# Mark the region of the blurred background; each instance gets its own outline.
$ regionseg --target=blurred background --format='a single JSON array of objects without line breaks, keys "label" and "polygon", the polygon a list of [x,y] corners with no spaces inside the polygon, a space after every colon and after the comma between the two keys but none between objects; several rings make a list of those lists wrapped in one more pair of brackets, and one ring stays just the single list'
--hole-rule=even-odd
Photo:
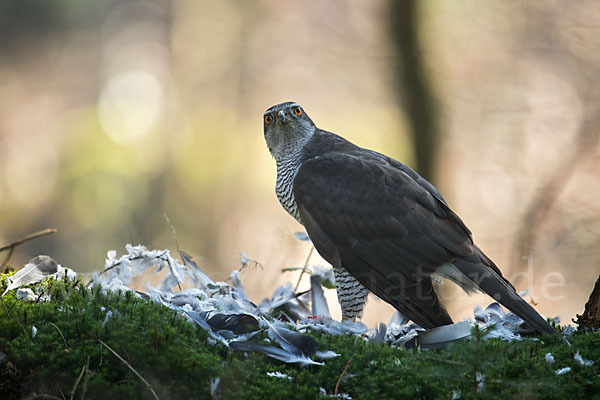
[{"label": "blurred background", "polygon": [[[590,0],[565,3],[557,0],[490,2],[471,0],[385,1],[247,1],[3,0],[0,6],[0,247],[47,226],[59,231],[19,246],[8,263],[17,268],[37,254],[47,254],[84,275],[103,267],[107,249],[123,255],[125,243],[143,244],[151,248],[177,248],[164,214],[176,229],[179,247],[195,257],[201,267],[214,279],[225,280],[238,265],[241,250],[264,266],[242,273],[249,297],[256,302],[271,295],[275,285],[297,280],[299,272],[282,273],[281,268],[302,266],[311,246],[293,237],[301,228],[280,206],[274,193],[276,169],[262,137],[262,114],[269,106],[289,99],[300,103],[319,127],[339,133],[355,143],[385,153],[408,164],[435,183],[473,233],[475,240],[521,291],[527,288],[539,311],[567,322],[582,310],[600,270],[600,121],[600,3]],[[441,287],[455,321],[472,314],[473,305],[487,305],[491,300],[482,295],[468,297],[446,284]],[[365,323],[387,322],[393,311],[386,303],[371,299],[366,310]],[[340,316],[333,289],[327,291],[333,315]],[[309,263],[326,265],[317,255]]]}]

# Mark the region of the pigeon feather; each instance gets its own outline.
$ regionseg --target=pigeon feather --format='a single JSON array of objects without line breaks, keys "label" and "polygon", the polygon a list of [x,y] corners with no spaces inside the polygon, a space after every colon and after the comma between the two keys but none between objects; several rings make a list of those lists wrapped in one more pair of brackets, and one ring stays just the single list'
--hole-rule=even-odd
[{"label": "pigeon feather", "polygon": [[25,267],[9,278],[9,284],[6,290],[4,291],[3,296],[11,290],[18,288],[23,285],[27,285],[36,283],[57,272],[57,264],[51,257],[43,255],[35,257],[28,262]]},{"label": "pigeon feather", "polygon": [[272,358],[288,363],[298,363],[304,366],[313,365],[324,365],[324,363],[314,361],[310,358],[303,355],[297,355],[280,348],[260,343],[247,341],[248,342],[234,342],[230,343],[230,348],[240,351],[245,351],[260,352]]}]

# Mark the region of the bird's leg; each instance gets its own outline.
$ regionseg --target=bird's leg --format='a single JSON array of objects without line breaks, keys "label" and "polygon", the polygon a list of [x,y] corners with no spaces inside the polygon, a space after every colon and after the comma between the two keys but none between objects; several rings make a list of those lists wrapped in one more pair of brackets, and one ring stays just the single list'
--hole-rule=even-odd
[{"label": "bird's leg", "polygon": [[361,318],[363,309],[368,295],[368,290],[342,267],[338,268],[334,268],[334,275],[336,282],[336,289],[338,300],[341,306],[342,312],[342,321],[349,320],[356,322],[356,320]]}]

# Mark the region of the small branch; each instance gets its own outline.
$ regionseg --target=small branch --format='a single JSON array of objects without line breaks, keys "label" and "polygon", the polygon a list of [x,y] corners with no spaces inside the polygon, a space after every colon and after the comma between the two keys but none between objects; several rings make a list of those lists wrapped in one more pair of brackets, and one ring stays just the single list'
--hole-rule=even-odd
[{"label": "small branch", "polygon": [[83,400],[85,399],[85,394],[87,389],[87,385],[90,375],[89,362],[90,364],[90,357],[88,354],[86,364],[85,375],[82,386],[80,399]]},{"label": "small branch", "polygon": [[3,261],[0,265],[0,270],[3,270],[6,265],[14,252],[15,247],[11,247],[8,251],[8,253]]},{"label": "small branch", "polygon": [[308,263],[312,254],[314,250],[314,245],[312,245],[304,264],[304,266],[299,277],[295,287],[294,292],[296,292],[297,291],[301,281],[302,277],[306,271],[307,267],[308,267]]},{"label": "small branch", "polygon": [[[77,388],[83,376],[86,369],[87,364],[83,366],[81,371],[71,391],[70,396],[70,400],[73,400]],[[87,363],[89,364],[89,355]]]},{"label": "small branch", "polygon": [[26,242],[45,235],[52,234],[57,232],[57,230],[52,228],[48,228],[34,233],[0,248],[0,252],[8,250],[9,251],[7,256],[0,265],[0,269],[4,268],[8,262],[13,253],[15,248],[20,245]]},{"label": "small branch", "polygon": [[174,272],[174,269],[170,261],[170,259],[166,259],[168,260],[163,262],[166,262],[171,273],[175,278],[177,281],[177,285],[181,293],[182,289],[179,280],[177,277]]},{"label": "small branch", "polygon": [[344,375],[345,375],[352,360],[352,358],[350,358],[346,364],[346,365],[340,376],[337,381],[334,391],[334,396],[337,396],[340,383]]},{"label": "small branch", "polygon": [[[163,214],[167,224],[171,230],[173,235],[173,238],[175,242],[177,251],[179,252],[179,247],[177,238],[177,234],[175,228],[172,224],[166,212]],[[179,280],[176,278],[178,286],[180,291],[182,291],[182,289]],[[169,263],[169,268],[171,269],[171,273],[175,276],[174,272],[173,274],[173,269],[170,262]]]},{"label": "small branch", "polygon": [[104,342],[102,340],[98,339],[99,343],[103,345],[105,347],[111,352],[122,362],[142,381],[153,395],[155,399],[159,400],[159,398],[156,393],[152,387],[152,385],[147,381],[124,359],[114,350]]},{"label": "small branch", "polygon": [[48,323],[53,326],[54,326],[59,333],[62,338],[62,339],[64,343],[65,348],[65,352],[69,353],[69,350],[67,342],[64,336],[61,331],[57,325],[51,322]]},{"label": "small branch", "polygon": [[0,247],[0,252],[8,249],[13,248],[28,241],[36,238],[42,236],[55,233],[58,231],[56,229],[48,228],[29,235],[10,244],[2,247]]}]

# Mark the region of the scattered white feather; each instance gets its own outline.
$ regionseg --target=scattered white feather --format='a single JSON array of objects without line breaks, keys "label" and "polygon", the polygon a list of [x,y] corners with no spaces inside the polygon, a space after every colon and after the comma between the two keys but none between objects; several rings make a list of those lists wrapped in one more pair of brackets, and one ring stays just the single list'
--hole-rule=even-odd
[{"label": "scattered white feather", "polygon": [[320,277],[314,274],[310,276],[311,289],[311,293],[312,315],[314,316],[331,317],[327,301],[324,295],[323,289],[320,282]]},{"label": "scattered white feather", "polygon": [[[94,273],[91,285],[97,285],[106,290],[130,290],[129,285],[134,277],[138,277],[150,270],[155,273],[168,268],[166,275],[157,288],[146,283],[146,293],[134,292],[138,296],[142,295],[161,305],[174,309],[209,332],[209,342],[215,343],[219,342],[235,350],[244,352],[256,351],[285,362],[306,365],[323,365],[307,356],[313,354],[323,361],[340,355],[332,351],[318,351],[302,333],[310,331],[320,331],[332,335],[354,335],[364,339],[401,346],[442,347],[451,341],[460,340],[470,335],[471,327],[477,323],[483,330],[494,324],[495,328],[486,331],[486,338],[498,337],[504,340],[521,340],[520,332],[523,321],[515,315],[506,311],[496,302],[483,309],[478,306],[474,311],[474,320],[459,322],[436,331],[425,331],[397,311],[388,324],[382,324],[370,331],[362,322],[344,321],[335,321],[330,317],[327,303],[324,297],[321,282],[325,279],[333,281],[333,270],[315,266],[311,278],[311,293],[297,294],[290,283],[276,288],[270,298],[263,299],[257,307],[249,301],[244,294],[241,275],[237,269],[230,276],[232,285],[222,282],[215,282],[198,267],[191,257],[179,250],[181,261],[174,259],[168,250],[149,250],[142,246],[126,245],[127,254],[119,257],[115,251],[108,251],[103,273]],[[248,314],[258,318],[262,329],[268,329],[273,346],[248,340],[258,332],[236,334],[228,330],[214,331],[205,319],[217,314]],[[243,266],[255,261],[242,252],[239,259]],[[103,325],[116,316],[108,311]],[[292,323],[288,325],[272,318],[288,319]],[[177,286],[184,283],[192,289],[182,290]],[[312,301],[312,311],[307,306],[310,296]],[[477,379],[483,385],[483,375]]]},{"label": "scattered white feather", "polygon": [[184,265],[188,267],[185,272],[190,279],[194,287],[205,290],[208,289],[209,285],[214,285],[214,281],[203,272],[193,260],[191,256],[180,250],[178,250],[179,255],[184,263]]},{"label": "scattered white feather", "polygon": [[324,360],[335,358],[341,356],[341,354],[335,352],[330,350],[326,351],[318,351],[313,355],[318,358]]},{"label": "scattered white feather", "polygon": [[[563,336],[571,336],[577,330],[576,327],[575,327],[571,325],[566,325],[568,326],[565,326],[562,332]],[[568,341],[567,342],[568,344]],[[570,347],[570,344],[569,345]]]},{"label": "scattered white feather", "polygon": [[336,282],[335,277],[333,270],[333,268],[329,267],[324,267],[320,265],[313,265],[312,268],[313,269],[312,276],[316,276],[319,277],[320,282],[323,283],[328,281],[330,283],[335,286]]},{"label": "scattered white feather", "polygon": [[288,363],[297,363],[303,366],[316,365],[323,365],[325,363],[317,362],[306,356],[302,355],[297,355],[280,348],[256,342],[231,342],[230,347],[235,350],[244,351],[256,351],[278,360]]},{"label": "scattered white feather", "polygon": [[380,344],[385,342],[386,338],[387,330],[387,325],[382,322],[380,322],[378,326],[373,330],[370,331],[370,335],[369,336],[371,341],[375,343],[379,343]]},{"label": "scattered white feather", "polygon": [[300,241],[310,242],[311,241],[307,233],[303,232],[297,232],[293,234],[295,238]]},{"label": "scattered white feather", "polygon": [[25,301],[33,301],[37,300],[37,297],[31,288],[23,288],[21,289],[17,289],[16,293],[17,299]]},{"label": "scattered white feather", "polygon": [[569,367],[566,367],[559,369],[555,371],[555,374],[558,375],[562,375],[567,373],[571,371],[571,368]]},{"label": "scattered white feather", "polygon": [[246,254],[244,251],[241,251],[240,254],[240,262],[243,267],[247,266],[248,264],[251,260]]},{"label": "scattered white feather", "polygon": [[485,378],[482,373],[478,372],[476,374],[477,387],[477,391],[480,392],[483,390],[483,389]]},{"label": "scattered white feather", "polygon": [[241,282],[240,275],[240,270],[234,270],[230,275],[230,279],[231,281],[234,286],[235,287],[240,290],[243,291],[243,286]]},{"label": "scattered white feather", "polygon": [[210,387],[211,399],[218,399],[218,390],[220,382],[220,377],[215,377],[217,378],[211,378]]},{"label": "scattered white feather", "polygon": [[9,283],[7,288],[2,295],[3,296],[11,290],[18,288],[23,285],[28,285],[36,283],[49,276],[57,272],[57,264],[51,257],[43,255],[39,255],[30,260],[24,267],[15,274],[10,277],[7,277]]},{"label": "scattered white feather", "polygon": [[65,276],[68,280],[73,281],[77,278],[77,276],[76,272],[69,268],[62,267],[59,263],[59,265],[57,265],[57,272],[53,274],[54,279],[57,280],[61,280],[65,278]]},{"label": "scattered white feather", "polygon": [[545,355],[545,359],[547,363],[552,364],[555,362],[554,356],[550,353],[546,353]]},{"label": "scattered white feather", "polygon": [[593,361],[589,360],[584,360],[581,356],[579,352],[576,352],[573,357],[576,362],[581,365],[588,366],[593,365]]},{"label": "scattered white feather", "polygon": [[471,334],[473,323],[468,321],[462,321],[449,325],[445,325],[424,331],[420,332],[417,339],[418,342],[422,348],[439,348],[446,347],[451,342],[465,339],[471,336]]},{"label": "scattered white feather", "polygon": [[266,373],[267,375],[268,376],[280,379],[284,379],[293,380],[293,377],[279,371],[275,371],[277,372],[268,372]]},{"label": "scattered white feather", "polygon": [[113,312],[114,311],[110,310],[106,313],[103,323],[102,321],[102,328],[104,328],[107,323],[111,318],[113,314]]}]

